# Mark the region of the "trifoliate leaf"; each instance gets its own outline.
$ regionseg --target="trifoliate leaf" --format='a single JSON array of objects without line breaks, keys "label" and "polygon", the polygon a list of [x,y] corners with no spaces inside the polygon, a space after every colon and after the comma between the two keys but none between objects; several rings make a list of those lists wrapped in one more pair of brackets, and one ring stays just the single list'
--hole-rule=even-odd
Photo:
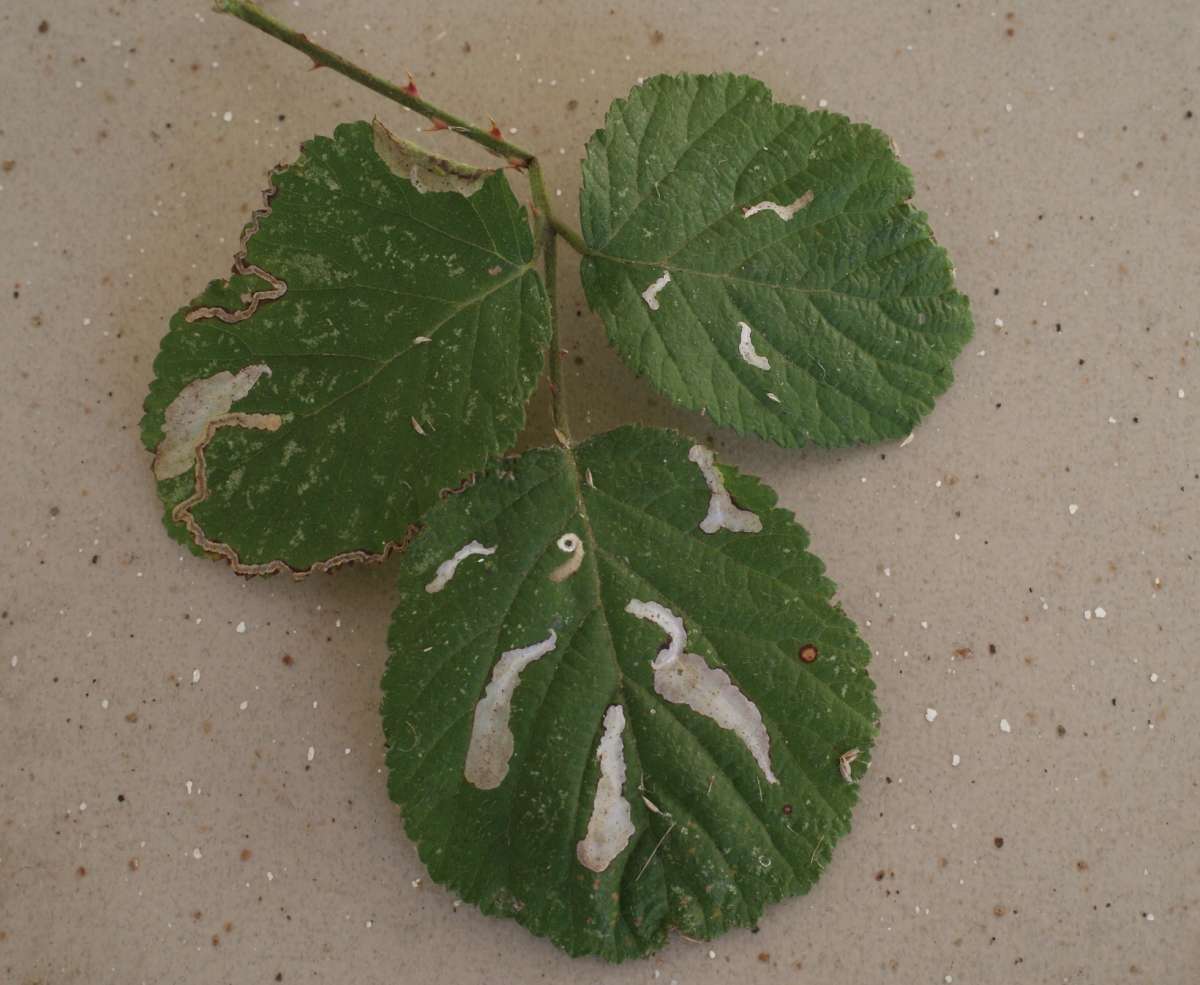
[{"label": "trifoliate leaf", "polygon": [[298,161],[275,172],[265,205],[247,227],[230,282],[213,282],[200,297],[175,315],[162,345],[142,427],[173,533],[229,560],[242,573],[310,570],[385,556],[439,495],[513,443],[524,421],[523,407],[538,378],[549,337],[547,301],[533,262],[532,232],[504,176],[432,158],[378,126],[354,122],[307,143]]},{"label": "trifoliate leaf", "polygon": [[621,960],[660,948],[672,928],[700,939],[755,922],[767,903],[806,891],[818,878],[836,840],[848,830],[859,777],[867,767],[877,712],[866,668],[870,653],[848,618],[829,602],[834,587],[807,548],[808,536],[759,481],[714,464],[711,452],[672,433],[627,426],[576,448],[531,451],[430,510],[401,573],[382,708],[392,792],[431,876],[488,913],[510,916],[569,952]]},{"label": "trifoliate leaf", "polygon": [[906,436],[952,381],[951,362],[972,334],[968,299],[954,290],[952,263],[933,239],[924,214],[909,207],[913,179],[883,133],[839,115],[773,103],[769,90],[756,79],[727,75],[653,77],[611,106],[604,129],[592,135],[583,167],[581,224],[588,249],[581,271],[589,303],[602,317],[614,345],[627,363],[678,404],[708,413],[714,421],[788,445],[836,446]]}]

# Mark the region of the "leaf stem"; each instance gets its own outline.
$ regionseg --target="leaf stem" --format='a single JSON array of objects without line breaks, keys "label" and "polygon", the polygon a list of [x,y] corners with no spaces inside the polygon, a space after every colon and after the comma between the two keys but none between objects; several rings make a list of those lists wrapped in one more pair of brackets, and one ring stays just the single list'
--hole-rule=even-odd
[{"label": "leaf stem", "polygon": [[[541,184],[541,201],[538,206],[549,225],[581,255],[586,255],[589,251],[580,234],[554,213],[545,194],[544,184],[536,156],[530,151],[496,136],[497,130],[484,130],[422,98],[411,80],[407,87],[401,87],[371,73],[338,54],[312,42],[305,34],[294,30],[265,12],[251,0],[214,0],[215,10],[232,15],[307,55],[317,67],[327,67],[429,119],[435,126],[457,132],[517,168],[529,168],[531,187],[535,180]],[[534,190],[535,202],[539,193]]]},{"label": "leaf stem", "polygon": [[483,147],[493,154],[519,167],[526,167],[535,159],[532,153],[426,101],[417,93],[416,86],[400,87],[369,72],[339,55],[311,41],[305,34],[296,31],[269,15],[251,0],[215,0],[214,6],[217,11],[230,14],[302,52],[312,59],[315,66],[330,68],[342,75],[429,119],[436,127],[450,129]]},{"label": "leaf stem", "polygon": [[578,254],[586,256],[591,252],[584,242],[579,232],[560,219],[551,209],[547,208],[546,213],[547,221],[557,234],[561,236]]},{"label": "leaf stem", "polygon": [[549,353],[549,377],[552,400],[552,415],[556,437],[569,450],[572,443],[563,373],[563,361],[566,354],[561,347],[557,306],[557,235],[552,227],[547,227],[544,261],[551,329],[551,343]]},{"label": "leaf stem", "polygon": [[568,450],[572,444],[562,367],[564,353],[561,347],[557,306],[557,241],[559,230],[550,207],[540,162],[535,158],[530,162],[529,179],[535,212],[535,228],[543,236],[543,258],[551,328],[551,342],[549,356],[549,376],[552,399],[552,415],[556,436]]}]

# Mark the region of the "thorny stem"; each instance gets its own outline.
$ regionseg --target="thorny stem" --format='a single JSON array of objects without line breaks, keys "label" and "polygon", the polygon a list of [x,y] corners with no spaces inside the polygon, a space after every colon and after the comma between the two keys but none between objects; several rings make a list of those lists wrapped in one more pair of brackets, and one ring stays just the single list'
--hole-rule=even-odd
[{"label": "thorny stem", "polygon": [[269,15],[250,0],[215,0],[215,9],[232,15],[304,53],[319,67],[327,67],[425,117],[437,126],[441,124],[484,147],[493,154],[521,167],[527,166],[534,156],[531,152],[497,137],[465,120],[430,103],[417,94],[415,85],[405,88],[378,77],[339,55],[311,41],[305,34],[296,31]]},{"label": "thorny stem", "polygon": [[545,194],[544,183],[536,157],[532,152],[494,135],[499,131],[483,129],[423,99],[412,82],[406,87],[398,86],[365,70],[342,56],[311,41],[305,34],[294,30],[265,12],[251,0],[214,0],[215,10],[232,15],[307,55],[317,67],[327,67],[430,120],[436,129],[449,129],[476,143],[518,169],[528,168],[535,203],[549,225],[580,254],[589,252],[581,236],[554,213]]}]

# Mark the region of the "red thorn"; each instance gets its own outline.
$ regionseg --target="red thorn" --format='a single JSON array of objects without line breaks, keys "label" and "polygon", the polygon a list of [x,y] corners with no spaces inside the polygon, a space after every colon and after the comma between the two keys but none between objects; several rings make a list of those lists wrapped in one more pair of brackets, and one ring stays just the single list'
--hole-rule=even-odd
[{"label": "red thorn", "polygon": [[407,72],[408,82],[407,86],[404,87],[404,90],[407,94],[416,98],[421,98],[413,76],[411,72]]},{"label": "red thorn", "polygon": [[496,122],[493,118],[489,117],[491,127],[489,131],[489,135],[496,140],[502,140],[502,133]]},{"label": "red thorn", "polygon": [[325,67],[323,64],[314,60],[310,67],[309,71],[314,71]]},{"label": "red thorn", "polygon": [[432,126],[428,128],[423,132],[434,132],[449,129],[448,125],[442,119],[435,117],[430,117]]},{"label": "red thorn", "polygon": [[529,161],[521,158],[510,158],[508,161],[508,166],[518,171],[522,171],[528,168]]}]

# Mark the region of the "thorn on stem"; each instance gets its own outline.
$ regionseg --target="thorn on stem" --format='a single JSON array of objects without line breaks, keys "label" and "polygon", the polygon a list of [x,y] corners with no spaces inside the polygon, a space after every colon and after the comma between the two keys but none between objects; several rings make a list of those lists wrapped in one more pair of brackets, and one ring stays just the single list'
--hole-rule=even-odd
[{"label": "thorn on stem", "polygon": [[527,169],[529,165],[529,160],[520,158],[510,158],[508,161],[508,166],[518,171],[523,171]]},{"label": "thorn on stem", "polygon": [[434,132],[449,129],[448,124],[444,121],[437,117],[431,117],[430,120],[432,125],[428,128],[426,128],[424,132]]},{"label": "thorn on stem", "polygon": [[502,140],[502,133],[495,120],[489,116],[489,121],[491,125],[488,135],[497,140]]},{"label": "thorn on stem", "polygon": [[416,85],[415,80],[411,72],[406,72],[408,82],[403,91],[415,98],[420,98],[420,94]]}]

